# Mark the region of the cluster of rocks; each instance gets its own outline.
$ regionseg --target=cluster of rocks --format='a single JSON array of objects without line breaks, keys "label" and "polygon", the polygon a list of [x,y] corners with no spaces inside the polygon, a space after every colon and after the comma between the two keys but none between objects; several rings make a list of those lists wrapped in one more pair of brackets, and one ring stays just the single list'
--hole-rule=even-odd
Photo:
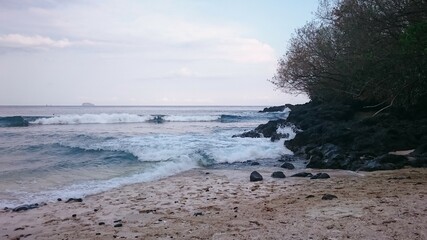
[{"label": "cluster of rocks", "polygon": [[[304,172],[300,172],[289,176],[292,177],[308,177],[311,179],[326,179],[330,178],[329,174],[325,173],[318,173],[314,175],[311,173]],[[258,172],[257,171],[253,171],[250,175],[250,181],[253,182],[261,181],[263,180],[263,176]],[[281,171],[275,171],[277,172],[273,172],[271,176],[273,178],[286,178],[285,174]]]},{"label": "cluster of rocks", "polygon": [[[368,111],[360,105],[326,104],[312,102],[302,105],[290,106],[291,112],[287,121],[302,130],[292,140],[285,142],[286,147],[293,151],[295,155],[303,157],[308,160],[308,168],[325,168],[369,171],[398,169],[408,165],[415,167],[427,167],[427,117],[425,112],[396,111],[374,115],[375,111]],[[410,155],[399,155],[393,152],[400,150],[410,150],[415,149]]]},{"label": "cluster of rocks", "polygon": [[[282,126],[293,126],[298,132],[295,138],[284,142],[285,146],[295,153],[295,157],[307,159],[307,168],[359,170],[367,171],[399,169],[405,166],[420,167],[427,167],[427,112],[419,109],[412,110],[398,109],[374,115],[378,109],[369,108],[357,103],[348,104],[330,103],[326,104],[313,101],[302,105],[289,105],[267,108],[260,112],[281,111],[286,108],[290,108],[291,112],[286,120],[281,119],[262,124],[253,130],[232,137],[266,137],[274,141],[287,136],[278,136],[277,129]],[[395,151],[410,150],[405,152],[397,152]]]},{"label": "cluster of rocks", "polygon": [[[37,208],[47,205],[47,203],[41,202],[43,203],[39,203],[27,204],[21,205],[14,208],[10,208],[6,207],[4,209],[5,211],[20,212],[21,212]],[[84,201],[83,200],[82,198],[69,198],[69,199],[65,201],[65,203],[80,202]],[[57,199],[58,203],[59,202],[63,200],[60,198]],[[74,215],[73,217],[75,217]]]},{"label": "cluster of rocks", "polygon": [[278,128],[282,127],[283,126],[289,126],[289,122],[288,124],[285,119],[279,119],[275,120],[271,120],[269,121],[265,124],[261,124],[253,130],[248,131],[241,134],[234,135],[231,137],[239,137],[246,138],[244,137],[257,138],[269,138],[273,142],[281,139],[282,138],[289,138],[289,134],[285,133],[279,133],[277,132]]}]

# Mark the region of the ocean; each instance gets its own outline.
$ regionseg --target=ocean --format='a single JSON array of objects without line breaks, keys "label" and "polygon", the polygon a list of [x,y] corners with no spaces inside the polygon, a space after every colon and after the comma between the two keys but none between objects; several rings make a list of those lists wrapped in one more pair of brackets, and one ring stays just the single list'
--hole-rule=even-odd
[{"label": "ocean", "polygon": [[[266,113],[259,113],[262,107],[130,107],[13,106],[0,106],[0,207],[12,207],[22,204],[54,201],[58,198],[81,197],[129,184],[151,181],[176,174],[190,169],[210,167],[220,164],[234,163],[279,158],[282,154],[293,154],[283,146],[285,139],[272,143],[269,138],[232,138],[233,135],[242,133],[270,120],[288,117],[289,108],[282,112]],[[293,134],[292,129],[284,127],[279,130]]]}]

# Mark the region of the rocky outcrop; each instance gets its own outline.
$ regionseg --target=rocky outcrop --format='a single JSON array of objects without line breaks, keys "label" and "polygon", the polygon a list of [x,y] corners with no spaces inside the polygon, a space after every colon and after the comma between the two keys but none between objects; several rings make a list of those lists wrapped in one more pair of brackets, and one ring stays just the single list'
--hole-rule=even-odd
[{"label": "rocky outcrop", "polygon": [[277,133],[277,129],[282,126],[286,126],[287,125],[286,120],[282,119],[277,119],[279,120],[272,120],[268,122],[265,124],[261,124],[253,130],[236,135],[231,136],[234,137],[242,137],[259,138],[263,137],[272,139],[270,140],[272,141],[276,141],[281,139],[282,138],[288,138],[290,134],[283,134]]},{"label": "rocky outcrop", "polygon": [[271,112],[282,112],[290,105],[283,105],[279,106],[267,107],[260,111],[259,111],[260,113]]},{"label": "rocky outcrop", "polygon": [[[293,151],[298,156],[305,158],[309,161],[307,168],[324,168],[358,170],[370,171],[402,168],[407,165],[419,167],[427,166],[426,162],[427,156],[426,151],[427,147],[423,144],[427,142],[427,118],[424,113],[417,114],[407,110],[402,110],[379,114],[375,116],[360,105],[326,104],[311,102],[303,105],[291,106],[291,111],[287,121],[293,124],[301,130],[294,139],[285,142],[286,147]],[[408,150],[417,149],[409,156],[399,156],[388,153],[400,150]]]}]

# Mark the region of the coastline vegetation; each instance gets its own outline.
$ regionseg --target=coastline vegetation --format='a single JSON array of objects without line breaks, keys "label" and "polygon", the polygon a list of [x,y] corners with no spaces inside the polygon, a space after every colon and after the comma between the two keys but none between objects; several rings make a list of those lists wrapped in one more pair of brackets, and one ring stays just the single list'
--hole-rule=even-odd
[{"label": "coastline vegetation", "polygon": [[328,102],[357,103],[367,108],[372,108],[378,113],[392,107],[403,109],[418,108],[427,104],[427,0],[321,0],[314,19],[296,31],[290,43],[287,53],[279,60],[276,74],[271,80],[278,88],[290,93],[306,93],[312,101]]}]

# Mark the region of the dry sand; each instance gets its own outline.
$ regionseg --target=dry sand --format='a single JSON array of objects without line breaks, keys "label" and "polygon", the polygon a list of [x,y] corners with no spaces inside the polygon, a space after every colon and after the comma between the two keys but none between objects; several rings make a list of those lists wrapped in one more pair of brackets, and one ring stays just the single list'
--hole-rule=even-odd
[{"label": "dry sand", "polygon": [[[296,178],[274,179],[269,176],[279,168],[254,166],[238,170],[208,169],[196,169],[165,179],[147,183],[135,184],[84,198],[82,203],[55,202],[39,208],[17,213],[0,210],[0,239],[180,239],[427,239],[427,169],[407,169],[366,173],[325,170],[331,175],[331,179],[313,180],[305,178]],[[265,177],[263,182],[249,182],[249,173],[256,168]],[[338,199],[328,200],[320,200],[325,193],[336,195]],[[298,171],[284,171],[287,176]],[[122,227],[113,227],[121,222]]]}]

